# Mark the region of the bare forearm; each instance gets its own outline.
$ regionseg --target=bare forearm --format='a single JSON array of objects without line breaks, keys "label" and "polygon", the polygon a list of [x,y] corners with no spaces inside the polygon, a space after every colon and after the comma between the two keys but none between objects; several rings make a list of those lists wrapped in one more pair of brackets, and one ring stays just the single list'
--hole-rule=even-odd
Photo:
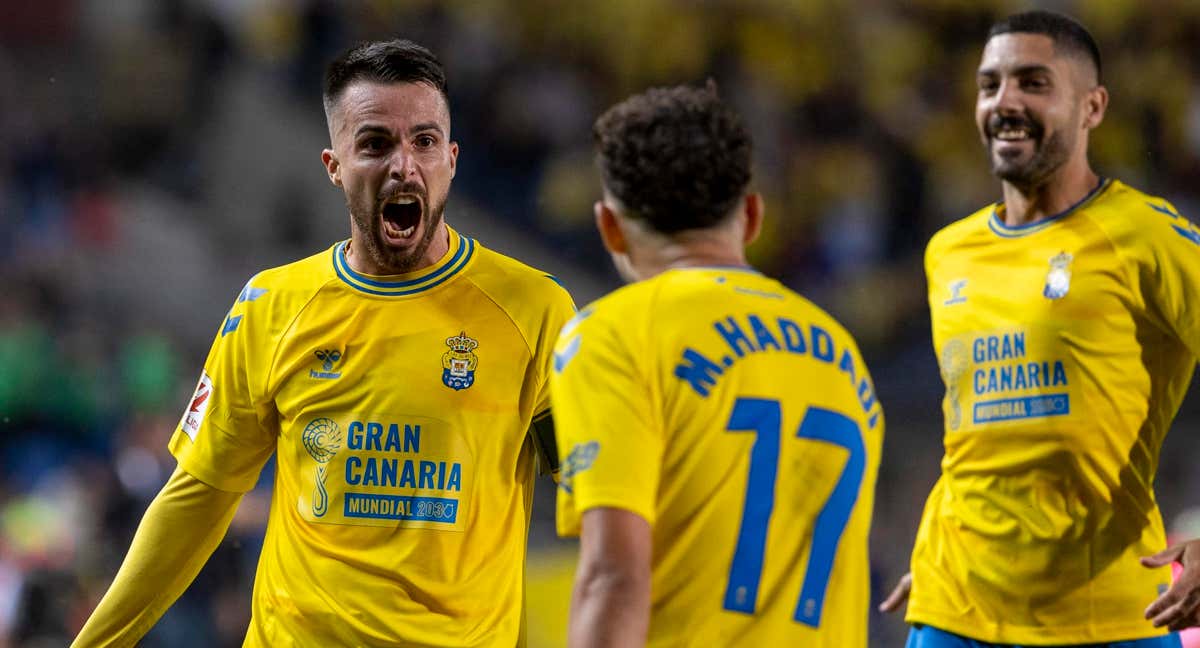
[{"label": "bare forearm", "polygon": [[132,646],[144,635],[188,586],[223,538],[242,495],[212,489],[178,469],[150,505],[136,533],[128,553],[111,586],[72,645],[78,648]]},{"label": "bare forearm", "polygon": [[646,639],[649,620],[649,584],[646,580],[623,574],[589,572],[584,565],[575,584],[570,615],[569,644],[572,648],[628,648],[644,646]]}]

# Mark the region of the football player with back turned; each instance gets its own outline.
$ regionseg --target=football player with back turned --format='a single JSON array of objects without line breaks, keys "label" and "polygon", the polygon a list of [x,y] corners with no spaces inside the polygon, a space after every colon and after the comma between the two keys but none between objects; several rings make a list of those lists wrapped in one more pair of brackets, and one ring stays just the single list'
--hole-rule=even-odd
[{"label": "football player with back turned", "polygon": [[763,216],[762,199],[747,189],[751,175],[751,139],[738,118],[710,88],[675,87],[650,90],[616,105],[597,120],[594,131],[604,190],[594,209],[601,236],[622,275],[632,283],[584,309],[559,335],[551,391],[563,458],[558,505],[560,533],[581,536],[581,554],[570,611],[570,644],[575,647],[690,646],[797,646],[850,648],[866,646],[869,591],[868,537],[885,420],[868,372],[852,335],[821,309],[748,265],[743,248],[758,235]]}]

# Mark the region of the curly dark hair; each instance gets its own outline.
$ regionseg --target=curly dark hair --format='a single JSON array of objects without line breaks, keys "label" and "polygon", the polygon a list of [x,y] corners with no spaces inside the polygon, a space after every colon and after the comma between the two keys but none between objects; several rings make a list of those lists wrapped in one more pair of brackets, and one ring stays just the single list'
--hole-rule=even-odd
[{"label": "curly dark hair", "polygon": [[365,42],[346,50],[329,64],[325,73],[323,98],[326,114],[330,113],[347,87],[357,81],[386,83],[424,82],[439,90],[449,106],[445,72],[438,58],[426,48],[409,40],[395,39],[386,41]]},{"label": "curly dark hair", "polygon": [[710,82],[704,87],[679,86],[651,89],[627,99],[611,108],[597,119],[593,130],[598,162],[605,186],[625,207],[628,216],[642,220],[658,232],[669,234],[687,230],[711,227],[724,221],[742,197],[751,178],[752,140],[738,116],[720,100],[715,84]]}]

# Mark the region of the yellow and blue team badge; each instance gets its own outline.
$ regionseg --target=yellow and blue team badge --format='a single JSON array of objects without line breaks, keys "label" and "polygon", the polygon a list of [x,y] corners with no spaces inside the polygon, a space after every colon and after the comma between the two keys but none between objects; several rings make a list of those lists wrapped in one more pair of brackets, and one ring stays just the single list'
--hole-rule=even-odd
[{"label": "yellow and blue team badge", "polygon": [[1050,269],[1047,274],[1043,295],[1050,299],[1059,299],[1065,296],[1069,292],[1071,278],[1070,265],[1073,260],[1073,256],[1065,252],[1061,252],[1050,259]]},{"label": "yellow and blue team badge", "polygon": [[442,355],[443,373],[442,380],[445,385],[455,390],[462,390],[468,388],[475,382],[475,370],[478,364],[478,358],[473,352],[479,345],[478,341],[467,336],[464,331],[458,335],[446,339],[445,343],[451,349]]}]

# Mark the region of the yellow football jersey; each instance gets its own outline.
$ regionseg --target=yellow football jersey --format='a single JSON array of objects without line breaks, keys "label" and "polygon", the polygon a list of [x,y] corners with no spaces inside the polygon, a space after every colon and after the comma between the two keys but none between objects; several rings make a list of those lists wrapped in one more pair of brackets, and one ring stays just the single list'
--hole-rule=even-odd
[{"label": "yellow football jersey", "polygon": [[928,245],[926,260],[934,344],[946,386],[944,456],[941,476],[928,499],[912,557],[913,588],[906,618],[993,643],[1066,644],[1115,641],[1163,634],[1143,618],[1143,610],[1169,584],[1169,569],[1144,569],[1137,558],[1165,549],[1164,529],[1152,488],[1162,440],[1188,387],[1200,348],[1200,231],[1164,200],[1143,194],[1116,181],[1104,181],[1078,205],[1057,216],[1018,229],[1003,225],[1003,205],[989,207],[940,231]]},{"label": "yellow football jersey", "polygon": [[357,274],[346,262],[343,243],[310,258],[258,274],[245,286],[217,335],[195,395],[169,445],[184,470],[212,486],[233,492],[251,489],[266,459],[278,454],[270,517],[255,582],[247,646],[516,646],[522,641],[525,549],[535,465],[530,423],[549,409],[548,382],[555,334],[575,312],[569,296],[551,277],[487,249],[450,230],[450,249],[436,265],[408,275],[379,277]]},{"label": "yellow football jersey", "polygon": [[581,312],[562,332],[556,348],[552,392],[561,459],[557,525],[562,535],[578,535],[583,512],[596,507],[617,507],[643,516],[654,529],[649,646],[866,646],[869,588],[868,539],[884,420],[869,374],[852,337],[828,314],[773,280],[745,268],[673,269],[649,280],[624,287]]}]

